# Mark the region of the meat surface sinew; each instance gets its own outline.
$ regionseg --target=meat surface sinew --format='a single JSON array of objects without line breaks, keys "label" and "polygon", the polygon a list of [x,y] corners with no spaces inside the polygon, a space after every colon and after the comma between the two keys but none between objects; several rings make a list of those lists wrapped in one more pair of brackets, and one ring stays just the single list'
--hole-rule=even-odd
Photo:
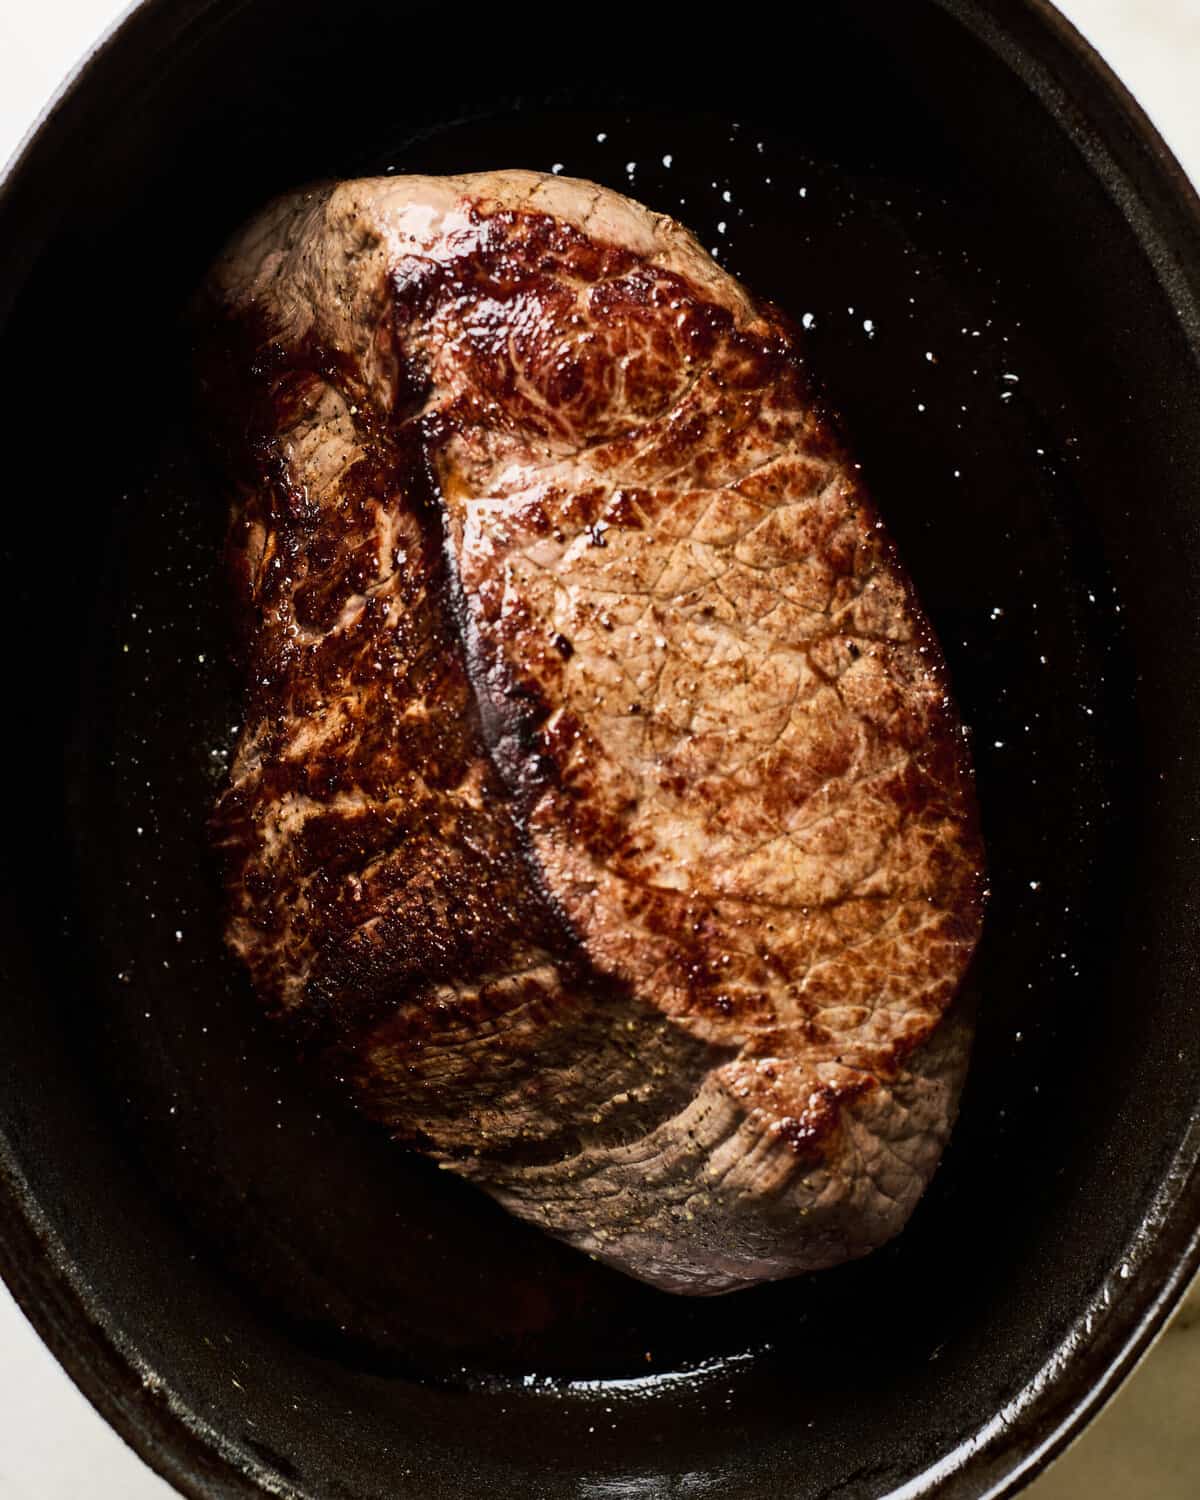
[{"label": "meat surface sinew", "polygon": [[369,1115],[551,1233],[660,1288],[710,1294],[860,1256],[904,1226],[952,1127],[970,1031],[952,1004],[978,935],[984,881],[967,754],[936,643],[878,518],[807,380],[799,336],[714,263],[681,226],[586,182],[514,171],[450,178],[395,177],[320,188],[279,200],[243,232],[213,271],[205,294],[203,376],[236,487],[231,545],[246,661],[245,713],[233,768],[212,820],[230,891],[229,939],[267,1008],[309,1029]]}]

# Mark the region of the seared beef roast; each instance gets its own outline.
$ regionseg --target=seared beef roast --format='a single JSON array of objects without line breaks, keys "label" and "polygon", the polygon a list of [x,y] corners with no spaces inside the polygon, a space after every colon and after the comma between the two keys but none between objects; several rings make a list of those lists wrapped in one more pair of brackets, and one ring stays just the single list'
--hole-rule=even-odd
[{"label": "seared beef roast", "polygon": [[514,171],[449,178],[398,177],[321,187],[278,201],[242,233],[214,270],[205,295],[205,384],[236,488],[231,544],[247,663],[244,720],[232,774],[213,817],[232,904],[228,935],[267,1007],[306,1023],[371,1116],[549,1232],[660,1288],[710,1294],[859,1256],[900,1230],[933,1171],[956,1111],[970,1028],[950,1007],[977,938],[984,889],[968,759],[937,646],[879,519],[809,383],[801,339],[774,309],[757,303],[675,222],[589,183]]}]

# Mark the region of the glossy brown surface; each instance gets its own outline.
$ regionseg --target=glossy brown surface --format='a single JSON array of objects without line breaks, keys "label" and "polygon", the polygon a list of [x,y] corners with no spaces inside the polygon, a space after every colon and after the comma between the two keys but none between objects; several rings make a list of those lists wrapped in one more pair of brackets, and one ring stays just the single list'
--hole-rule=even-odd
[{"label": "glossy brown surface", "polygon": [[229,936],[269,1006],[313,1030],[373,1116],[553,1233],[659,1286],[709,1293],[862,1254],[899,1230],[933,1170],[953,1117],[967,1050],[962,1018],[944,1021],[979,932],[982,863],[965,752],[938,650],[875,512],[811,390],[800,337],[769,307],[760,307],[674,222],[595,185],[528,173],[362,181],[282,199],[245,232],[213,273],[208,314],[231,331],[207,371],[243,476],[232,547],[249,642],[245,726],[215,822],[233,897]]}]

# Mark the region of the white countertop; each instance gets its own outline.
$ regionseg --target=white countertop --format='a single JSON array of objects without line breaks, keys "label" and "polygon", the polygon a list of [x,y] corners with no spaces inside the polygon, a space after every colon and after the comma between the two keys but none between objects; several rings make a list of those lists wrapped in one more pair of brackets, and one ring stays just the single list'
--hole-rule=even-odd
[{"label": "white countertop", "polygon": [[[0,1500],[168,1500],[174,1491],[147,1469],[93,1410],[48,1353],[0,1283]],[[1200,1298],[1194,1290],[1190,1301],[1125,1390],[1061,1461],[1027,1491],[1032,1500],[1195,1500],[1200,1491]],[[1200,176],[1200,0],[1059,0],[1060,6],[1124,79],[1194,179]],[[66,73],[126,5],[109,0],[0,0],[0,160],[7,159]]]}]

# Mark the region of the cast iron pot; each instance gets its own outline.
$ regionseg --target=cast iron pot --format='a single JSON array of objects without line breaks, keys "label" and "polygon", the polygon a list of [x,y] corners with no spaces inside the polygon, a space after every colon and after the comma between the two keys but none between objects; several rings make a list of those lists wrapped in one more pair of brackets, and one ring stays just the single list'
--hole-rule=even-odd
[{"label": "cast iron pot", "polygon": [[[615,14],[341,0],[147,0],[86,63],[11,169],[0,200],[0,290],[8,481],[3,533],[6,821],[0,1110],[0,1268],[40,1332],[98,1408],[156,1469],[191,1497],[638,1497],[997,1496],[1016,1492],[1095,1413],[1149,1345],[1200,1260],[1196,903],[1200,840],[1199,220],[1189,185],[1132,101],[1048,5],[1031,0],[852,0],[727,24],[673,7]],[[694,224],[732,268],[799,319],[944,641],[975,749],[994,895],[973,981],[981,1027],[961,1118],[944,1165],[907,1231],[887,1250],[835,1272],[699,1304],[652,1293],[549,1242],[375,1135],[277,1050],[220,943],[220,905],[202,828],[237,718],[218,562],[224,503],[191,420],[186,303],[222,238],[271,193],[325,174],[555,165],[620,186]]]}]

